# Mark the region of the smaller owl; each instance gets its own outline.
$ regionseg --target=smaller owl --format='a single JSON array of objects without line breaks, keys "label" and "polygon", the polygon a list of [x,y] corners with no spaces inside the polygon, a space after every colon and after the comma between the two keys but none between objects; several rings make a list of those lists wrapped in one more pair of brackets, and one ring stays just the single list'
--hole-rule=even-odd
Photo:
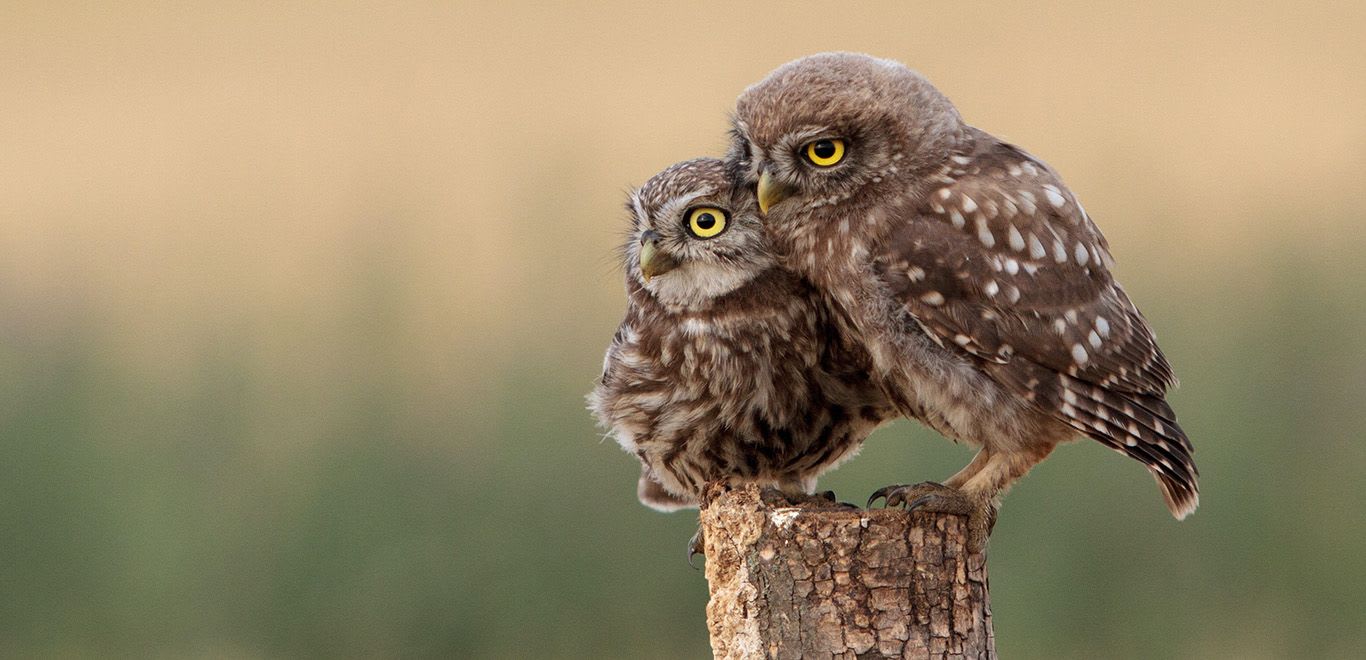
[{"label": "smaller owl", "polygon": [[643,465],[637,494],[644,504],[665,511],[697,506],[709,482],[750,482],[776,488],[796,500],[813,493],[817,476],[855,453],[869,433],[898,413],[868,376],[871,358],[841,340],[813,288],[779,264],[767,246],[752,189],[734,185],[722,160],[698,159],[673,165],[630,194],[631,233],[624,248],[628,310],[608,349],[601,379],[589,398],[591,410],[625,450],[637,456]]}]

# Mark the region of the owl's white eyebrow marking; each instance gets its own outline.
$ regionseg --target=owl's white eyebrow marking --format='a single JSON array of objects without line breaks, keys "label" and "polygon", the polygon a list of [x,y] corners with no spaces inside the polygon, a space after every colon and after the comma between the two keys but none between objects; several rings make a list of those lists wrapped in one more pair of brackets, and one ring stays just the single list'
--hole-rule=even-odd
[{"label": "owl's white eyebrow marking", "polygon": [[804,126],[793,130],[777,141],[778,147],[777,151],[781,153],[789,153],[814,138],[825,136],[833,137],[831,128],[823,126]]},{"label": "owl's white eyebrow marking", "polygon": [[671,218],[679,214],[696,199],[716,193],[713,188],[708,187],[672,199],[666,204],[662,206],[656,217],[663,219]]},{"label": "owl's white eyebrow marking", "polygon": [[638,191],[632,194],[631,199],[635,213],[638,227],[650,225],[650,217],[646,214],[643,203],[641,199]]}]

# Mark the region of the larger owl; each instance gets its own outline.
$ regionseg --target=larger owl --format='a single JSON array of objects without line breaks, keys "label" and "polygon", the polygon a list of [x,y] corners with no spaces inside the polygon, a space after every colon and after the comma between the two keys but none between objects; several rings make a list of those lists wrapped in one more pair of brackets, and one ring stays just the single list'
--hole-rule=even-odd
[{"label": "larger owl", "polygon": [[942,483],[884,487],[869,499],[968,515],[973,545],[983,548],[1004,491],[1063,441],[1083,434],[1141,462],[1153,473],[1173,516],[1184,519],[1199,503],[1192,447],[1163,396],[1175,380],[1147,322],[1109,272],[1113,262],[1105,239],[1055,171],[1029,154],[963,122],[953,105],[924,78],[899,63],[856,54],[834,53],[806,57],[780,67],[739,96],[729,159],[735,175],[756,187],[767,230],[785,265],[804,276],[826,295],[840,328],[871,355],[877,376],[903,413],[980,450],[968,466]]},{"label": "larger owl", "polygon": [[643,465],[637,493],[643,503],[665,511],[697,505],[708,482],[751,482],[773,487],[798,500],[813,492],[817,476],[856,452],[869,432],[898,413],[871,378],[868,356],[841,343],[815,289],[778,265],[764,236],[752,190],[734,185],[722,160],[700,159],[679,163],[658,174],[630,195],[631,230],[624,251],[629,308],[607,351],[602,377],[588,399],[601,424]]}]

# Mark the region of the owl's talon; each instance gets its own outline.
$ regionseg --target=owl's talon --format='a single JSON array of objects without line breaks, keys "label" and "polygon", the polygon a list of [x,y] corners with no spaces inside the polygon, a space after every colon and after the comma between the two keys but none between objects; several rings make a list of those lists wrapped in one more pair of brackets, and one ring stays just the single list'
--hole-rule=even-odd
[{"label": "owl's talon", "polygon": [[873,503],[878,499],[885,499],[885,508],[891,508],[903,505],[909,502],[923,494],[947,488],[935,482],[922,482],[914,485],[891,485],[876,490],[870,497],[866,508],[872,508]]},{"label": "owl's talon", "polygon": [[[877,489],[869,497],[865,508],[871,509],[876,501],[879,499],[887,498],[893,490],[906,487],[904,486],[896,485],[892,485]],[[889,499],[886,506],[892,506]]]},{"label": "owl's talon", "polygon": [[690,538],[687,547],[687,561],[690,567],[697,571],[698,567],[693,562],[695,556],[700,555],[705,558],[704,538],[701,528]]}]

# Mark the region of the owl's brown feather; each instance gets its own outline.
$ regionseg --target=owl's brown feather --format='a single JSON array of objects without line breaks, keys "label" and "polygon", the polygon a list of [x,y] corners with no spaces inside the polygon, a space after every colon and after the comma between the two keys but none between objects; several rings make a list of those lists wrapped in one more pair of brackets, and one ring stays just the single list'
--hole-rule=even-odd
[{"label": "owl's brown feather", "polygon": [[869,433],[893,414],[889,407],[872,405],[878,392],[864,367],[861,384],[835,377],[833,373],[858,373],[846,356],[825,341],[832,330],[822,316],[815,292],[791,275],[775,268],[758,276],[755,281],[722,298],[710,309],[671,312],[633,286],[630,310],[607,356],[608,364],[594,399],[595,410],[621,443],[640,458],[667,493],[695,504],[707,482],[718,480],[753,481],[782,488],[810,491],[817,475],[855,452]]},{"label": "owl's brown feather", "polygon": [[1175,380],[1148,324],[1108,272],[1112,259],[1104,237],[1056,174],[1040,160],[974,130],[961,152],[951,156],[922,206],[903,215],[874,259],[883,281],[911,315],[943,345],[980,359],[985,373],[1041,410],[1084,434],[1147,464],[1157,477],[1175,513],[1182,516],[1193,506],[1197,471],[1191,458],[1191,445],[1162,396]]}]

